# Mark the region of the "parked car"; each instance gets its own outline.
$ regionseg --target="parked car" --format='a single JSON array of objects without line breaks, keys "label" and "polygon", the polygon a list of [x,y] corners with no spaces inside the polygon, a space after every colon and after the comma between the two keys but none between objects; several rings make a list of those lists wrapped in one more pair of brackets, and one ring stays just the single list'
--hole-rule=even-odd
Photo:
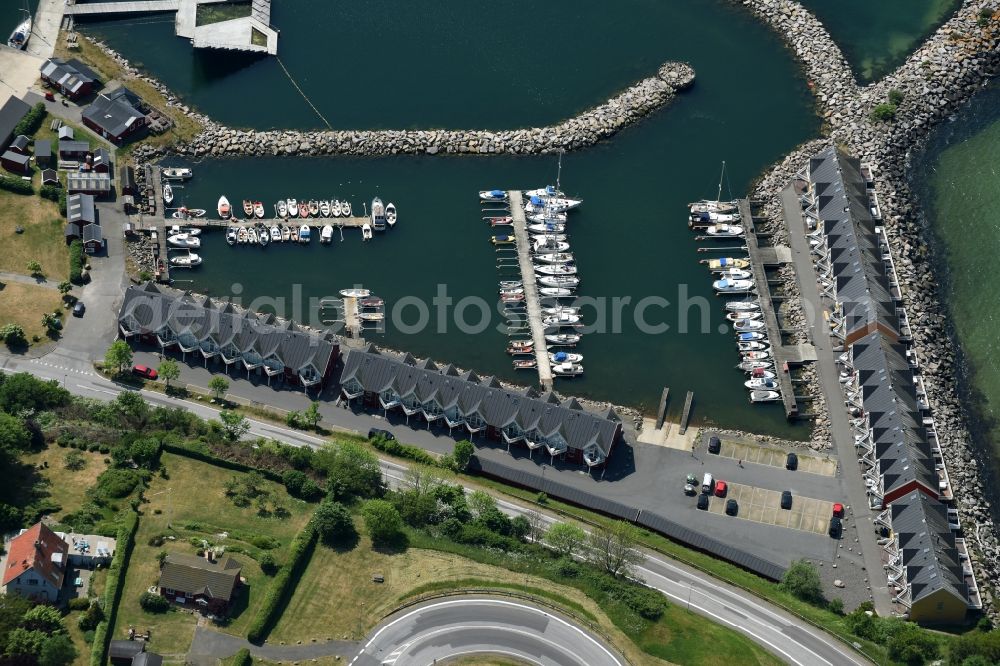
[{"label": "parked car", "polygon": [[709,495],[705,494],[701,494],[698,498],[697,503],[697,508],[701,510],[707,510],[709,506]]},{"label": "parked car", "polygon": [[715,495],[719,497],[725,497],[728,491],[728,484],[724,481],[720,480],[716,482],[714,490]]},{"label": "parked car", "polygon": [[829,536],[833,538],[839,538],[841,534],[842,530],[842,522],[839,517],[833,516],[830,520],[828,532]]},{"label": "parked car", "polygon": [[133,374],[146,379],[153,380],[157,380],[158,374],[156,370],[147,366],[138,364],[133,366],[132,371]]},{"label": "parked car", "polygon": [[739,507],[737,501],[733,499],[729,499],[731,500],[727,500],[725,507],[725,514],[732,516],[738,516]]},{"label": "parked car", "polygon": [[721,450],[721,442],[718,436],[713,436],[709,438],[708,448],[708,452],[712,454],[719,454]]},{"label": "parked car", "polygon": [[691,496],[697,494],[698,490],[696,485],[687,482],[684,486],[684,494]]},{"label": "parked car", "polygon": [[794,453],[788,453],[786,458],[786,462],[785,466],[787,470],[796,470],[798,466],[798,456]]},{"label": "parked car", "polygon": [[82,317],[85,312],[85,304],[81,301],[77,301],[74,305],[72,309],[72,314],[76,317]]},{"label": "parked car", "polygon": [[395,436],[390,432],[386,430],[377,428],[371,428],[368,433],[368,439],[374,439],[379,438],[392,441],[395,440]]},{"label": "parked car", "polygon": [[46,100],[51,101],[55,101],[54,93],[50,91],[46,91],[44,96]]},{"label": "parked car", "polygon": [[781,493],[780,507],[787,510],[792,508],[792,494],[790,490],[786,490]]},{"label": "parked car", "polygon": [[845,512],[843,504],[838,502],[833,504],[832,515],[838,518],[843,518]]}]

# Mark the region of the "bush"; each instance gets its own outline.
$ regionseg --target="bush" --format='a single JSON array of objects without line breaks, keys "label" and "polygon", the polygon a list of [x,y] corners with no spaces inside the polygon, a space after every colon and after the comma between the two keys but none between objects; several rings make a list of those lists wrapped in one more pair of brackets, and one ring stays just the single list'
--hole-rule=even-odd
[{"label": "bush", "polygon": [[828,602],[827,607],[830,611],[837,615],[844,615],[844,605],[843,600],[838,598],[834,598]]},{"label": "bush", "polygon": [[97,479],[95,494],[105,498],[119,499],[129,496],[143,480],[140,474],[130,469],[111,468],[106,470],[99,475]]},{"label": "bush", "polygon": [[325,545],[332,546],[344,545],[351,546],[357,541],[357,534],[352,517],[346,507],[338,502],[324,501],[315,512],[312,519],[313,525],[320,539]]},{"label": "bush", "polygon": [[32,136],[37,132],[45,118],[47,113],[43,102],[37,102],[31,109],[15,127],[13,132],[15,136],[19,135]]},{"label": "bush", "polygon": [[140,596],[139,603],[143,610],[153,613],[164,613],[168,611],[170,607],[169,601],[165,598],[157,594],[146,592]]},{"label": "bush", "polygon": [[[274,557],[270,552],[264,552],[258,561],[259,565],[262,571],[265,575],[273,576],[277,573],[278,567]],[[228,552],[234,552],[231,547]]]},{"label": "bush", "polygon": [[39,195],[44,198],[54,202],[58,202],[63,191],[61,188],[51,185],[43,185],[39,191]]},{"label": "bush", "polygon": [[81,285],[83,281],[82,274],[84,263],[84,248],[81,240],[76,239],[71,242],[69,249],[69,259],[70,265],[69,278],[72,283]]},{"label": "bush", "polygon": [[9,347],[24,346],[27,341],[24,330],[19,324],[9,323],[0,327],[0,339]]},{"label": "bush", "polygon": [[814,604],[821,604],[824,599],[818,572],[814,565],[805,560],[796,560],[787,570],[780,585],[781,589],[804,601]]},{"label": "bush", "polygon": [[898,107],[904,99],[904,94],[900,90],[896,89],[891,89],[888,93],[887,98],[890,104]]},{"label": "bush", "polygon": [[78,625],[80,629],[85,631],[95,629],[104,618],[104,614],[99,603],[95,602],[92,603],[88,602],[86,612],[78,619]]},{"label": "bush", "polygon": [[284,606],[293,593],[295,585],[308,562],[317,540],[317,535],[310,522],[292,541],[287,564],[279,570],[264,599],[256,616],[250,626],[247,636],[250,643],[261,644],[281,614]]},{"label": "bush", "polygon": [[886,122],[895,118],[898,107],[890,102],[877,105],[872,111],[870,115],[871,119],[878,122]]},{"label": "bush", "polygon": [[909,665],[915,666],[936,660],[938,656],[940,648],[938,640],[928,632],[913,624],[906,623],[890,637],[886,645],[891,658]]},{"label": "bush", "polygon": [[363,506],[361,511],[370,538],[374,546],[397,546],[405,536],[402,530],[403,526],[402,518],[396,508],[389,502],[385,500],[369,500]]},{"label": "bush", "polygon": [[86,610],[91,606],[89,599],[82,597],[73,597],[68,602],[68,607],[70,611],[79,611]]},{"label": "bush", "polygon": [[434,466],[438,466],[439,460],[419,447],[403,444],[396,440],[387,440],[383,438],[376,438],[369,441],[378,450],[389,455],[411,460],[423,465]]},{"label": "bush", "polygon": [[243,648],[234,655],[233,659],[232,666],[252,666],[253,660],[248,648]]},{"label": "bush", "polygon": [[19,177],[0,175],[0,189],[6,190],[16,194],[27,195],[33,195],[34,191],[30,181],[21,180]]}]

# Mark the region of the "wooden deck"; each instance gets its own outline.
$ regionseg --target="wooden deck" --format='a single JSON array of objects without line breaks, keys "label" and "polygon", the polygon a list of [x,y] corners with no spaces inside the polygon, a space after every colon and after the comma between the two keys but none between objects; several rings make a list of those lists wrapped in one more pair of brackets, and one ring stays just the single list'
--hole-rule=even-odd
[{"label": "wooden deck", "polygon": [[521,191],[509,191],[509,197],[511,214],[517,247],[518,260],[521,273],[529,324],[532,336],[540,384],[547,390],[551,390],[553,385],[553,376],[548,351],[535,272],[531,257],[531,241],[529,236]]}]

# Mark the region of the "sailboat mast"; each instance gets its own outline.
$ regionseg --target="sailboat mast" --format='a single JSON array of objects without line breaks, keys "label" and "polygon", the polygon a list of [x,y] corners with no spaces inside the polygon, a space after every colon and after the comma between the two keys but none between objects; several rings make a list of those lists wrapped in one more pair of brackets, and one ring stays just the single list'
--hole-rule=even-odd
[{"label": "sailboat mast", "polygon": [[557,178],[556,185],[556,189],[560,191],[561,167],[561,161],[563,152],[561,149],[558,156]]},{"label": "sailboat mast", "polygon": [[725,162],[723,159],[722,163],[722,167],[720,175],[720,179],[718,184],[717,197],[716,201],[721,201],[721,193],[722,185],[724,177],[725,169]]}]

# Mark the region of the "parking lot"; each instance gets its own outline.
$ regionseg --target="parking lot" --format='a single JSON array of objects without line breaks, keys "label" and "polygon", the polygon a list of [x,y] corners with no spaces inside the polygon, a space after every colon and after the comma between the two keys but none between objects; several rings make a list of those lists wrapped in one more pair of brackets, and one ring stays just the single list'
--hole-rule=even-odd
[{"label": "parking lot", "polygon": [[827,534],[832,510],[832,503],[828,501],[793,495],[792,508],[787,510],[780,508],[781,492],[735,483],[728,483],[728,491],[725,497],[711,496],[708,512],[724,515],[726,502],[731,499],[736,500],[739,506],[737,518],[783,527],[821,534]]},{"label": "parking lot", "polygon": [[[787,455],[786,450],[720,437],[721,447],[719,456],[749,463],[760,464],[784,469]],[[837,468],[837,459],[806,453],[796,452],[798,459],[798,473],[811,473],[831,477],[835,476]],[[707,446],[707,437],[704,445]]]}]

